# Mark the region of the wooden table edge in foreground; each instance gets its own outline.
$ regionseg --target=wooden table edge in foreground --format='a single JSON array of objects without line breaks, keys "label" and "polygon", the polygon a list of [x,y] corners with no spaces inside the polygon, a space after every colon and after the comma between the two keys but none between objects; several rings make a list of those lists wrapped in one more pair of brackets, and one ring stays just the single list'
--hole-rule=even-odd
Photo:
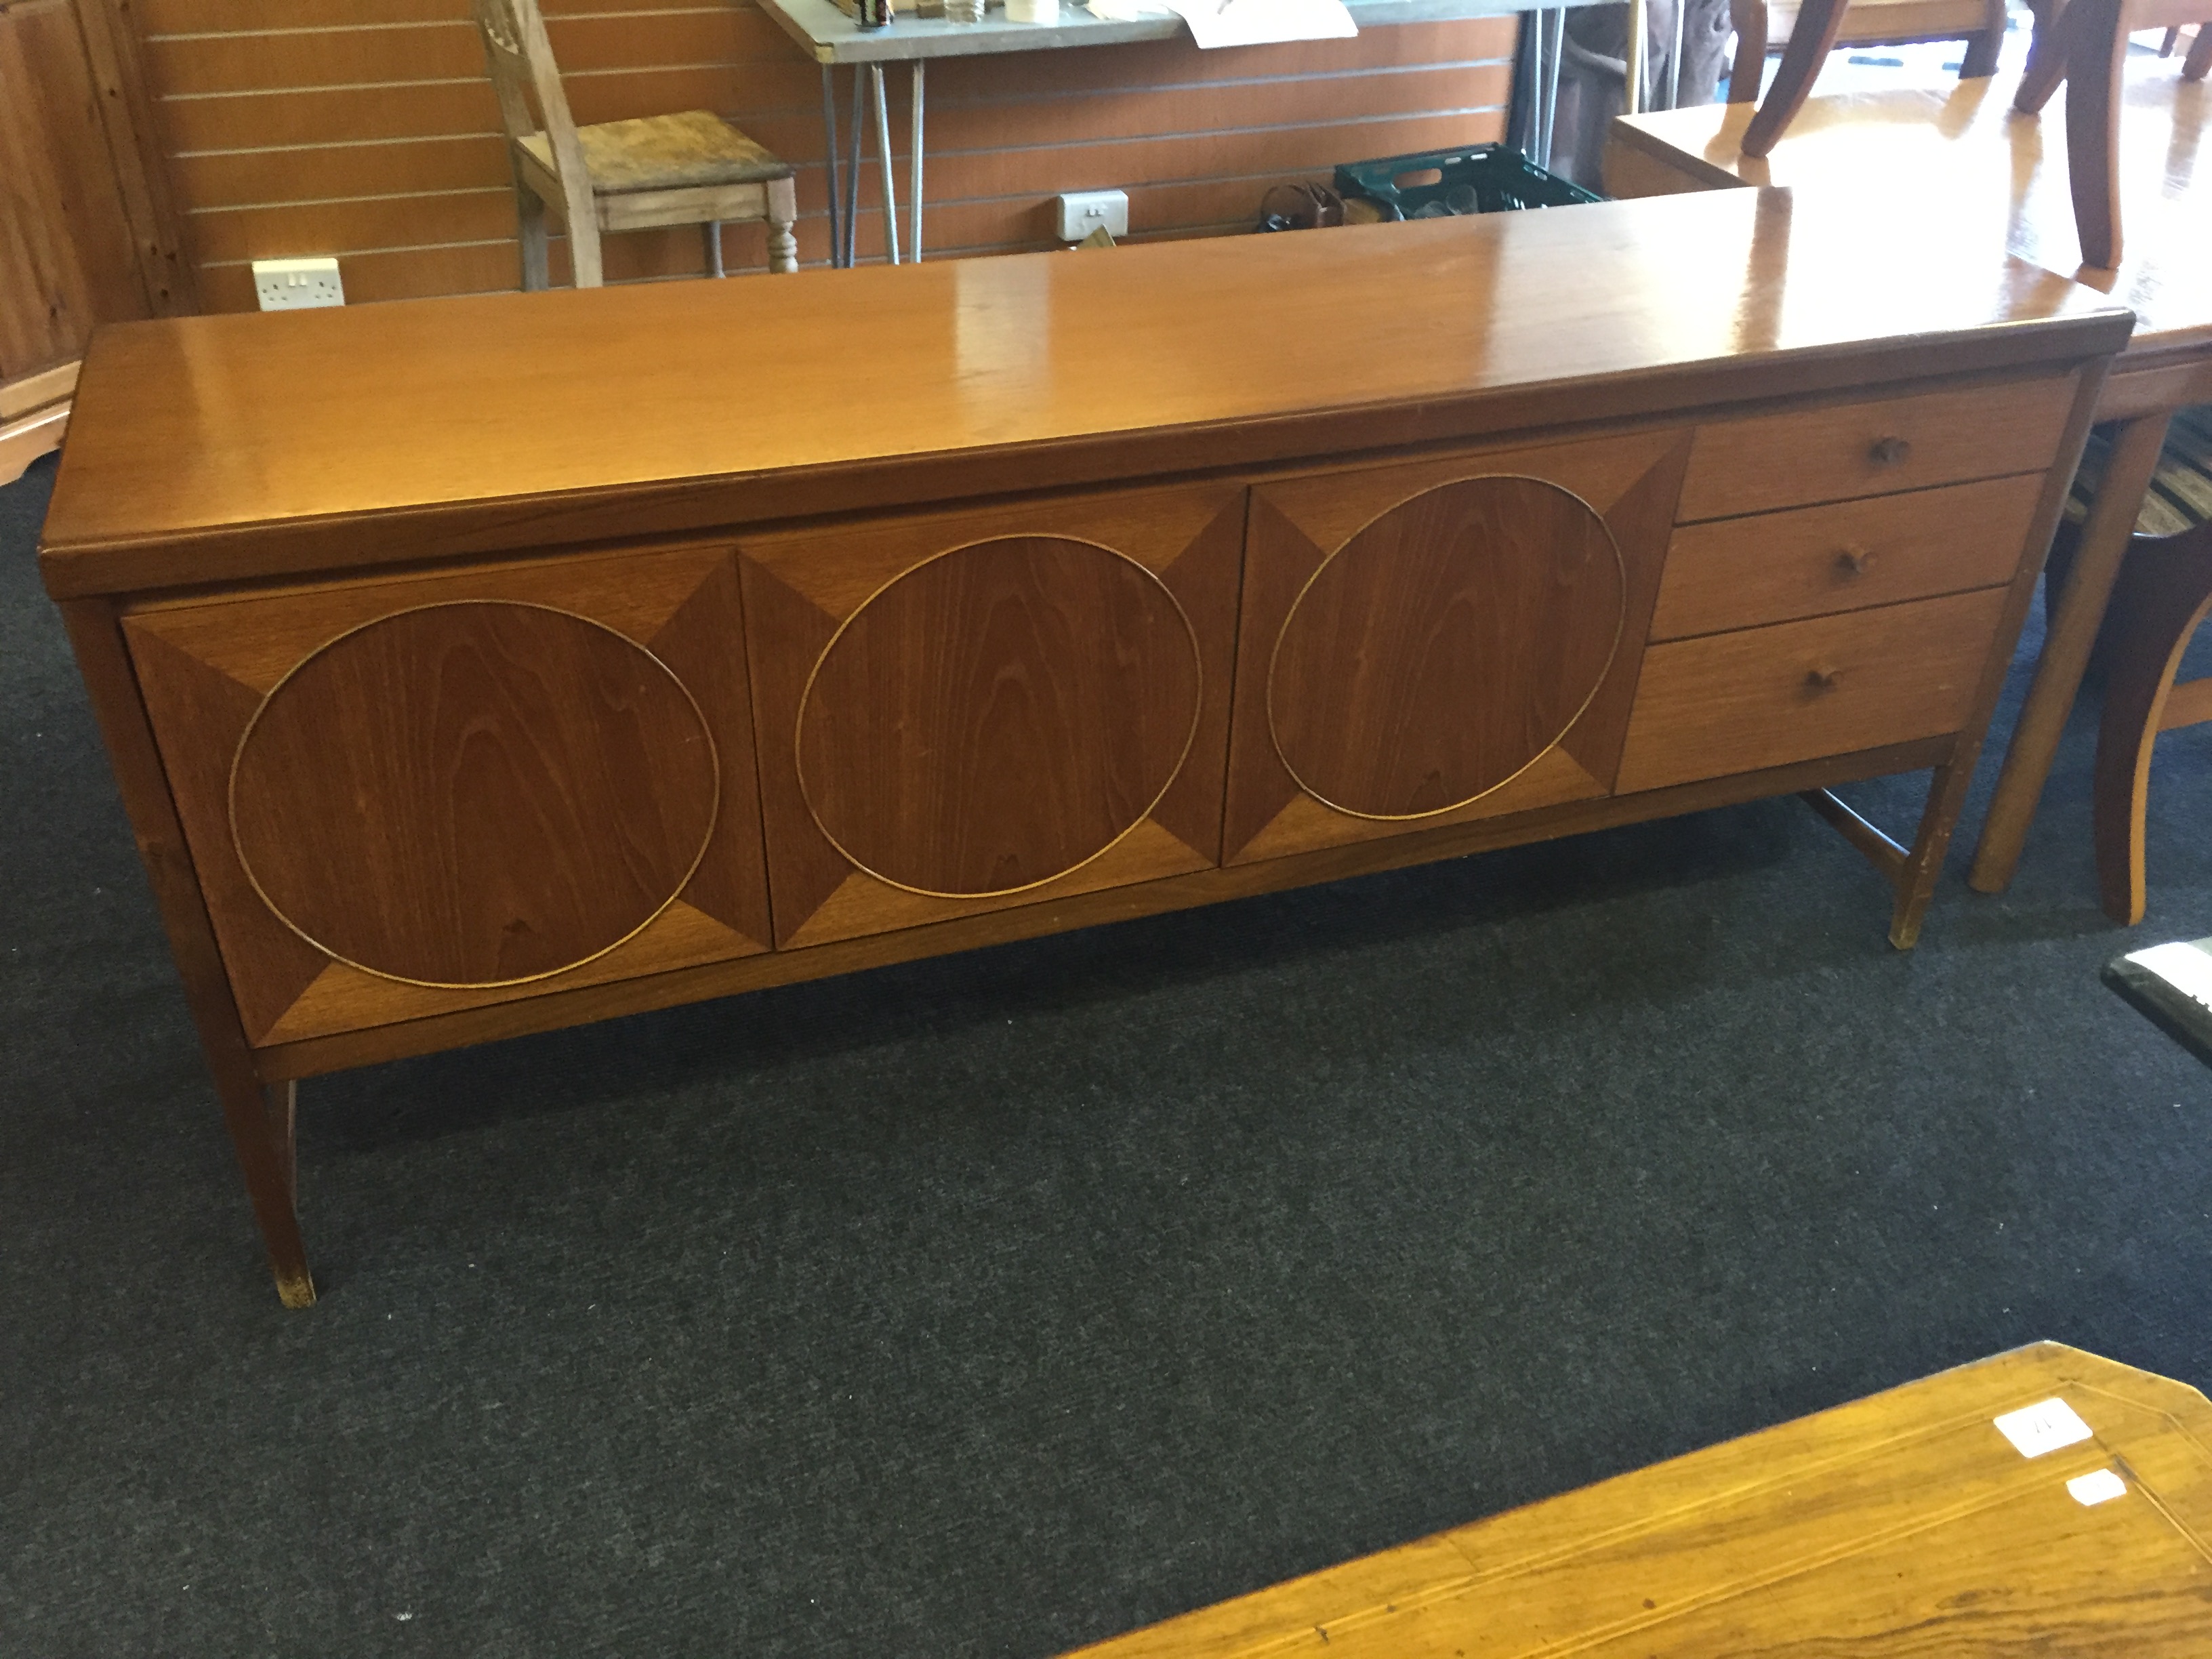
[{"label": "wooden table edge in foreground", "polygon": [[2212,1646],[2212,1408],[2195,1388],[2057,1344],[2044,1341],[1083,1647],[1066,1659],[1231,1659],[1311,1652],[1334,1659],[1510,1659],[1562,1653],[1661,1659],[1773,1651],[1924,1656],[2029,1651],[2168,1659]]}]

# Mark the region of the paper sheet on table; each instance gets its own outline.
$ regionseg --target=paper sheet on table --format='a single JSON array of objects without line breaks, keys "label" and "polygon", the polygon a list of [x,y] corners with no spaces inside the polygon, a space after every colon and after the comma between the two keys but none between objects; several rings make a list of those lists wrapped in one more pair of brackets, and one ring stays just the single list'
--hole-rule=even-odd
[{"label": "paper sheet on table", "polygon": [[1172,9],[1184,18],[1198,46],[1206,48],[1295,40],[1352,37],[1358,29],[1342,0],[1168,0]]},{"label": "paper sheet on table", "polygon": [[1094,15],[1109,21],[1130,21],[1147,18],[1170,17],[1177,15],[1164,0],[1086,0],[1086,9]]}]

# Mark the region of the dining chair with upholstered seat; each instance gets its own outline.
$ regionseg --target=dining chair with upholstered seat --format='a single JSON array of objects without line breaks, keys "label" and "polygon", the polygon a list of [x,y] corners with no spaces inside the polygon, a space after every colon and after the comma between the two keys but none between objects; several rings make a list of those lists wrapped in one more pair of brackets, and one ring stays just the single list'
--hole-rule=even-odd
[{"label": "dining chair with upholstered seat", "polygon": [[573,119],[537,0],[471,0],[507,137],[520,222],[522,287],[532,291],[550,287],[547,217],[558,221],[568,231],[574,282],[580,288],[602,285],[601,234],[692,224],[702,226],[707,272],[723,276],[722,223],[765,221],[771,271],[796,271],[794,170],[717,114],[700,110],[578,127]]}]

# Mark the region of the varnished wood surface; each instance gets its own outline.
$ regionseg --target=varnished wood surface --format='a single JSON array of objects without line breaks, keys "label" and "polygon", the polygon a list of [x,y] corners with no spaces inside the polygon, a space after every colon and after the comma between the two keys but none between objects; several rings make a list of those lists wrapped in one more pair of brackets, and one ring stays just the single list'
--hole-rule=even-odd
[{"label": "varnished wood surface", "polygon": [[131,227],[114,170],[76,0],[27,0],[0,8],[0,177],[7,179],[7,211],[0,216],[0,381],[12,381],[79,357],[95,325],[155,314],[141,278]]},{"label": "varnished wood surface", "polygon": [[1294,604],[1277,640],[1267,680],[1267,717],[1277,750],[1294,778],[1322,804],[1369,818],[1409,818],[1451,810],[1508,781],[1562,738],[1594,696],[1620,646],[1627,605],[1627,576],[1620,551],[1598,512],[1569,490],[1535,477],[1489,476],[1439,486],[1395,507],[1356,533],[1316,571]]},{"label": "varnished wood surface", "polygon": [[538,996],[453,1000],[392,1023],[340,1031],[272,1037],[255,1048],[255,1062],[268,1079],[299,1078],[956,951],[1148,916],[1258,894],[1942,764],[1957,749],[1953,738],[1922,739],[1630,796],[1567,800],[1492,817],[1439,821],[1434,827],[1392,825],[1393,835],[1219,868],[1209,866],[1126,884],[1048,892],[1036,902],[951,907],[908,926],[828,939],[819,944],[602,980],[549,981]]},{"label": "varnished wood surface", "polygon": [[[709,526],[1451,438],[1586,418],[1594,381],[1620,414],[1724,398],[1807,394],[1884,374],[1963,374],[2117,345],[2125,314],[2027,264],[1981,262],[1954,283],[1913,264],[1909,226],[1765,194],[1718,192],[1682,199],[1118,250],[1111,259],[1044,256],[822,274],[795,284],[694,284],[166,322],[106,331],[94,344],[46,533],[45,577],[57,595],[307,570],[331,562],[332,520],[344,521],[349,566]],[[344,418],[301,419],[301,386]],[[639,339],[685,341],[683,352],[640,351]],[[2064,319],[2050,332],[2006,325]]]},{"label": "varnished wood surface", "polygon": [[[1604,794],[1613,774],[1692,434],[1666,429],[1536,447],[1464,452],[1394,466],[1342,467],[1255,488],[1239,623],[1237,708],[1223,834],[1224,856],[1239,862],[1268,859],[1403,832],[1403,819],[1355,816],[1302,786],[1281,741],[1323,745],[1324,768],[1399,775],[1378,795],[1374,775],[1345,793],[1393,811],[1403,810],[1429,769],[1406,763],[1424,749],[1460,780],[1453,793],[1436,790],[1425,823],[1508,814]],[[1281,656],[1310,594],[1353,544],[1409,507],[1455,501],[1458,490],[1509,478],[1535,479],[1568,493],[1601,516],[1620,581],[1611,611],[1622,646],[1607,657],[1595,693],[1558,700],[1541,731],[1514,730],[1528,686],[1505,690],[1505,706],[1484,708],[1475,720],[1498,751],[1487,763],[1465,747],[1466,697],[1497,694],[1507,662],[1472,657],[1415,665],[1416,640],[1464,652],[1495,616],[1468,614],[1464,627],[1443,627],[1407,594],[1370,611],[1353,632],[1322,603],[1310,613],[1324,631],[1335,629],[1339,665],[1361,690],[1352,697],[1292,656],[1285,675]],[[1449,588],[1474,581],[1478,566],[1534,550],[1476,542],[1462,546],[1429,542],[1396,550]],[[1497,763],[1507,750],[1528,765],[1516,775]]]},{"label": "varnished wood surface", "polygon": [[[2054,106],[2039,118],[2014,115],[2008,77],[1963,81],[1952,87],[1820,96],[1810,100],[1765,160],[1743,157],[1739,146],[1748,113],[1740,106],[1714,106],[1623,118],[1613,128],[1613,149],[1695,185],[1768,185],[1862,204],[1911,225],[1921,247],[1899,267],[1915,282],[1963,283],[2004,252],[2078,278],[2138,313],[2130,356],[2212,351],[2212,157],[2205,151],[2209,84],[2182,82],[2179,58],[2130,58],[2122,94],[2118,170],[2126,245],[2118,272],[2083,269],[2069,187],[2065,125]],[[1648,191],[1659,182],[1632,165],[1614,179],[1609,155],[1608,179],[1616,191]]]},{"label": "varnished wood surface", "polygon": [[1246,491],[1236,482],[1211,482],[854,522],[744,541],[746,654],[760,714],[760,771],[779,945],[804,945],[1202,869],[1218,858]]},{"label": "varnished wood surface", "polygon": [[1999,385],[1838,403],[1741,422],[1713,422],[1701,428],[1684,483],[1680,517],[1692,521],[1854,497],[1895,494],[1940,484],[2049,467],[2073,402],[2073,386],[2064,380],[2046,378],[2029,385]]},{"label": "varnished wood surface", "polygon": [[902,574],[849,617],[814,667],[799,714],[799,786],[820,828],[854,865],[901,887],[952,897],[1014,891],[1052,880],[1103,852],[1149,814],[1181,767],[1195,731],[1205,675],[1197,640],[1170,589],[1137,562],[1094,544],[1062,537],[997,537],[953,549]]},{"label": "varnished wood surface", "polygon": [[[542,981],[500,988],[494,982],[556,968],[644,929],[556,981],[567,987],[764,951],[770,935],[746,677],[730,642],[738,631],[737,570],[727,544],[290,590],[240,599],[145,606],[125,622],[134,665],[246,1033],[254,1042],[298,1040],[531,994]],[[426,662],[374,663],[378,639],[444,620]],[[248,738],[272,720],[300,725],[286,757]],[[499,618],[555,635],[497,654]],[[349,662],[369,683],[315,684]],[[583,672],[557,660],[581,650]]]},{"label": "varnished wood surface", "polygon": [[[1957,1659],[2019,1653],[2101,1659],[2185,1659],[2205,1652],[2212,1612],[2212,1404],[2193,1388],[2055,1344],[2043,1342],[1272,1588],[1079,1650],[1085,1659],[1206,1659],[1311,1654],[1334,1659],[1521,1659],[1570,1653],[1601,1659],[1714,1659],[1739,1655],[1850,1655],[1858,1659]],[[1997,1428],[1996,1418],[2055,1400],[2080,1418],[2090,1436],[2027,1456]],[[2118,1493],[2088,1504],[2069,1484],[2093,1476]]]},{"label": "varnished wood surface", "polygon": [[2045,481],[2041,474],[2026,474],[1890,497],[1873,497],[1683,526],[1674,536],[1652,625],[1652,639],[1663,640],[1869,607],[2002,584],[2012,577]]},{"label": "varnished wood surface", "polygon": [[1998,588],[1656,645],[1647,651],[1618,781],[1621,790],[1649,788],[1804,759],[1818,754],[1966,729],[2005,607],[2006,589]]},{"label": "varnished wood surface", "polygon": [[485,986],[553,975],[610,950],[651,921],[679,893],[705,852],[719,808],[719,763],[703,714],[671,671],[635,643],[572,613],[512,603],[473,601],[399,611],[338,638],[296,666],[261,704],[239,746],[230,783],[230,825],[248,876],[277,916],[332,957],[386,976],[433,986]]}]

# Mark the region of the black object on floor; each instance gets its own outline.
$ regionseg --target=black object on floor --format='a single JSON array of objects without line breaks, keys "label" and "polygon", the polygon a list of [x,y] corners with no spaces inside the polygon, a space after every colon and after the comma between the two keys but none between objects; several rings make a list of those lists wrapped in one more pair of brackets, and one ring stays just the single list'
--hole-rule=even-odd
[{"label": "black object on floor", "polygon": [[2187,942],[2174,942],[2123,953],[2106,963],[2102,976],[2110,987],[2208,1066],[2212,1066],[2212,939]]},{"label": "black object on floor", "polygon": [[[2013,891],[1970,896],[1960,845],[1916,952],[1887,946],[1887,890],[1831,830],[1787,799],[776,991],[310,1082],[302,1089],[302,1204],[324,1300],[301,1315],[278,1306],[82,690],[31,561],[51,462],[0,500],[0,1655],[1043,1655],[2045,1335],[2212,1384],[2212,1077],[2094,981],[2119,947],[2212,932],[2212,727],[2161,742],[2148,933],[2113,929],[2098,910],[2087,818],[2093,709],[2073,724]],[[1844,792],[1885,823],[1910,826],[1921,779]],[[2002,724],[1960,837],[1978,826]]]}]

